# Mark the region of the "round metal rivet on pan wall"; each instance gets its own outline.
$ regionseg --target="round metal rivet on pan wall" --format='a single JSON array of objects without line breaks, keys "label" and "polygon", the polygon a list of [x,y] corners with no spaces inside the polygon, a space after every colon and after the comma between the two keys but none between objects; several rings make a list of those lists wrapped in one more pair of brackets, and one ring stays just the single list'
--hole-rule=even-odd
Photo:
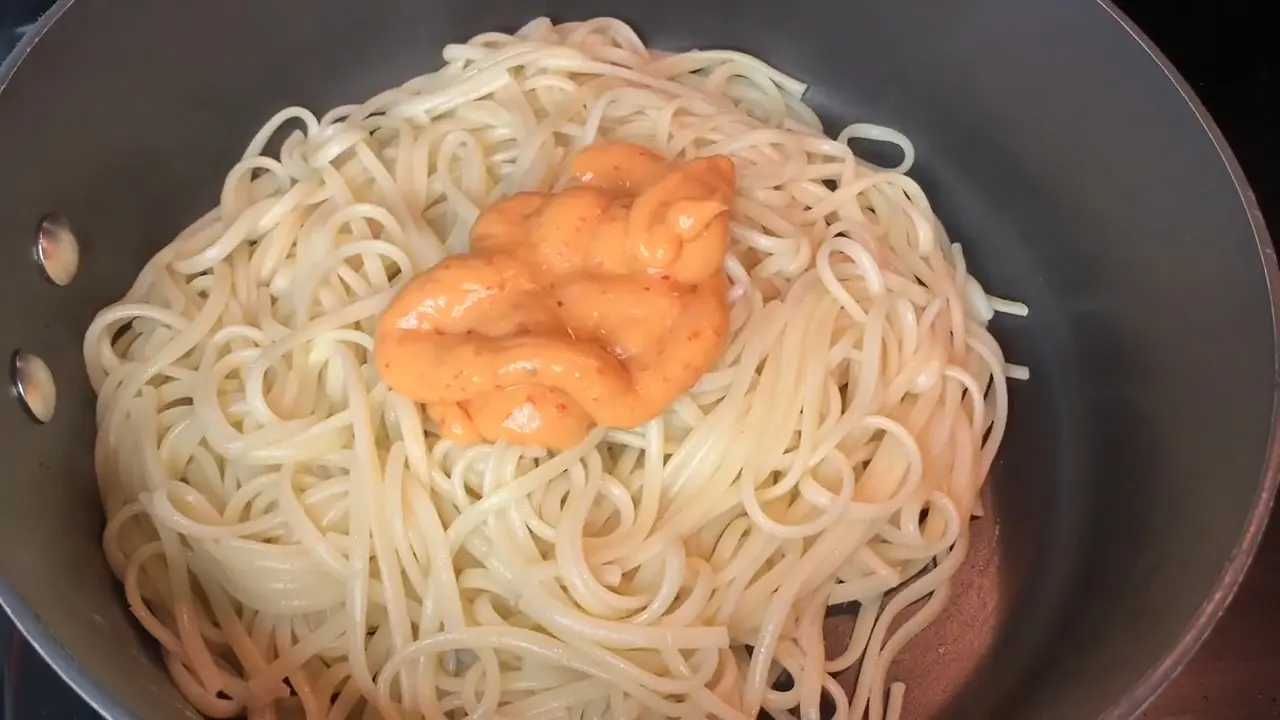
[{"label": "round metal rivet on pan wall", "polygon": [[38,227],[34,252],[36,260],[49,280],[59,286],[68,286],[78,272],[80,257],[79,245],[69,223],[66,218],[56,214],[49,214],[42,219]]},{"label": "round metal rivet on pan wall", "polygon": [[11,383],[16,398],[32,419],[41,424],[46,424],[52,420],[56,407],[56,385],[51,371],[47,364],[38,356],[22,350],[14,351],[10,365]]}]

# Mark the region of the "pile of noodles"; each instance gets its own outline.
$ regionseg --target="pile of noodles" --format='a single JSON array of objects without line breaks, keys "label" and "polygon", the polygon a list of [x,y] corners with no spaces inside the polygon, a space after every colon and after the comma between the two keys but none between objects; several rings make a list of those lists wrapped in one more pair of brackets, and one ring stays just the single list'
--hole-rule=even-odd
[{"label": "pile of noodles", "polygon": [[[800,98],[805,87],[754,58],[728,50],[665,54],[648,50],[628,26],[611,18],[557,25],[540,18],[513,35],[490,33],[444,49],[445,68],[319,118],[299,107],[283,110],[263,127],[225,179],[220,204],[150,260],[124,299],[100,312],[84,338],[86,368],[98,393],[96,463],[108,521],[103,548],[139,621],[158,641],[177,686],[199,711],[217,718],[691,718],[816,717],[824,695],[840,719],[899,715],[903,688],[890,677],[890,659],[945,604],[950,579],[965,556],[969,520],[1005,427],[1007,377],[1020,375],[984,327],[994,311],[1027,312],[983,293],[911,178],[912,145],[886,128],[856,124],[830,140]],[[638,142],[676,159],[723,153],[736,162],[739,195],[732,211],[732,332],[721,361],[663,415],[636,429],[598,430],[567,453],[500,445],[460,447],[441,439],[421,408],[386,389],[371,363],[371,334],[380,311],[401,284],[445,255],[467,250],[469,227],[484,206],[515,191],[564,187],[566,159],[597,138]],[[851,137],[895,142],[905,155],[897,169],[878,169],[851,154]],[[827,606],[860,603],[852,638],[823,637]],[[280,132],[286,132],[278,160],[261,152]],[[856,685],[844,689],[833,677],[855,666]],[[928,597],[906,623],[892,621],[906,606]]]}]

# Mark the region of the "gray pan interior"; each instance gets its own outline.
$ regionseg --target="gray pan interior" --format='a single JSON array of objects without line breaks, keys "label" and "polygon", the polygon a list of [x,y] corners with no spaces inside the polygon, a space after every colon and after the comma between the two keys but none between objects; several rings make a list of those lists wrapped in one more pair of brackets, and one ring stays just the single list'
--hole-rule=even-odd
[{"label": "gray pan interior", "polygon": [[[4,69],[0,106],[0,153],[8,179],[0,196],[0,352],[29,349],[47,360],[58,382],[59,410],[50,425],[37,426],[12,402],[0,403],[6,462],[0,486],[0,599],[41,652],[97,707],[113,718],[163,719],[188,716],[151,648],[136,629],[98,548],[102,523],[92,470],[93,400],[81,362],[81,336],[96,309],[119,297],[148,256],[216,202],[222,178],[258,126],[281,106],[298,103],[319,110],[350,102],[437,66],[441,45],[489,29],[512,29],[540,13],[562,20],[607,14],[632,21],[651,45],[668,49],[725,46],[748,50],[813,84],[810,99],[833,128],[854,118],[898,127],[918,143],[917,176],[991,291],[1028,302],[1033,314],[995,327],[1011,360],[1032,366],[1033,380],[1013,388],[1011,428],[995,475],[995,516],[975,524],[977,547],[948,614],[900,662],[916,716],[1064,719],[1131,716],[1175,672],[1222,610],[1256,545],[1274,489],[1273,416],[1276,380],[1275,261],[1253,201],[1224,145],[1189,92],[1111,8],[1094,0],[741,0],[732,4],[707,0],[223,0],[63,0]],[[82,244],[81,273],[68,288],[49,284],[30,258],[36,223],[48,211],[67,215]]]}]

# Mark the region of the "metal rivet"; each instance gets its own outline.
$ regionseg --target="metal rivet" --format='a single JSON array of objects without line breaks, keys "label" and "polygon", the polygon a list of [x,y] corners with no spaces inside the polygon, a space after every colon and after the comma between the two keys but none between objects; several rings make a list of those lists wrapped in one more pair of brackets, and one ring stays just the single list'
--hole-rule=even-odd
[{"label": "metal rivet", "polygon": [[53,418],[56,405],[56,386],[52,373],[46,363],[36,355],[18,349],[14,354],[10,366],[12,387],[19,402],[35,421],[41,424],[47,423]]},{"label": "metal rivet", "polygon": [[35,249],[36,259],[48,279],[56,285],[63,286],[70,284],[77,272],[80,259],[78,243],[66,218],[52,213],[43,218],[39,224]]}]

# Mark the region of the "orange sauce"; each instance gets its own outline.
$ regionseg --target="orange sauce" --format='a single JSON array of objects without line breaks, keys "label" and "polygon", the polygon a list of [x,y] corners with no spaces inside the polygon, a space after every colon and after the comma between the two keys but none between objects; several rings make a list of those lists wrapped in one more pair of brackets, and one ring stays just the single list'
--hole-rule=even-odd
[{"label": "orange sauce", "polygon": [[493,204],[473,223],[470,253],[451,256],[415,278],[396,296],[379,321],[375,339],[375,365],[390,388],[425,405],[445,437],[464,443],[504,441],[562,449],[579,442],[595,425],[631,429],[657,416],[706,372],[722,352],[727,338],[729,309],[723,263],[729,240],[729,209],[735,189],[734,165],[721,155],[676,164],[636,144],[602,143],[587,147],[571,163],[576,185],[558,193],[518,193]]}]

